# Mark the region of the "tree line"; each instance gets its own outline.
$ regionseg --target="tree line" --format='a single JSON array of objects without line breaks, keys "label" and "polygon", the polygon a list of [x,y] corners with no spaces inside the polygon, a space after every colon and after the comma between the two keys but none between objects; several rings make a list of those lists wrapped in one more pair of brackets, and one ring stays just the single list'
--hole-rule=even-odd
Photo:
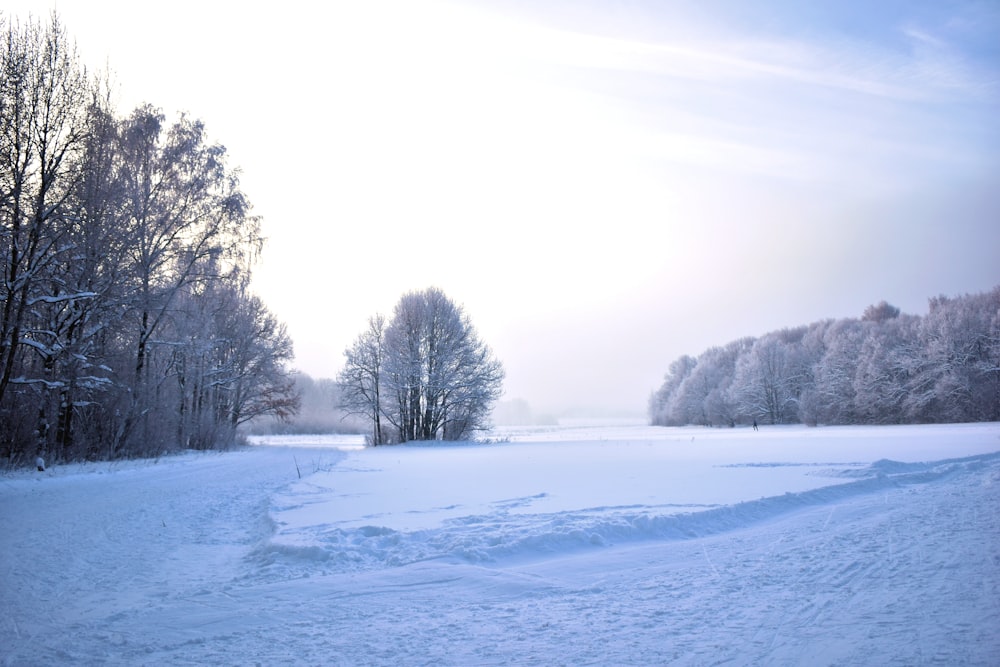
[{"label": "tree line", "polygon": [[342,408],[342,386],[335,378],[314,378],[305,372],[297,371],[293,378],[294,389],[299,398],[299,408],[295,415],[287,419],[257,419],[247,424],[241,431],[249,435],[304,435],[327,434],[365,434],[368,430],[368,424],[356,415],[352,415]]},{"label": "tree line", "polygon": [[907,315],[885,301],[867,308],[862,317],[820,321],[810,325],[772,332],[758,338],[743,338],[705,351],[696,358],[684,355],[672,363],[661,387],[650,397],[649,414],[653,424],[731,426],[756,420],[766,423],[849,424],[942,423],[1000,420],[1000,285],[988,292],[951,298],[941,296],[930,299],[926,316]]},{"label": "tree line", "polygon": [[221,145],[209,141],[202,123],[185,115],[169,122],[159,109],[145,104],[121,116],[113,106],[108,84],[87,72],[56,15],[47,22],[8,23],[0,15],[0,260],[3,264],[0,312],[0,453],[13,463],[41,453],[55,459],[110,458],[155,454],[181,448],[207,448],[231,444],[241,423],[261,415],[287,416],[295,411],[297,400],[287,367],[293,347],[284,327],[249,289],[251,270],[263,243],[259,224]]},{"label": "tree line", "polygon": [[405,294],[396,305],[390,321],[380,314],[370,317],[366,328],[345,351],[345,364],[339,376],[342,409],[367,421],[369,443],[376,445],[422,440],[463,440],[486,428],[492,406],[501,394],[504,370],[488,346],[480,340],[467,314],[437,287]]}]

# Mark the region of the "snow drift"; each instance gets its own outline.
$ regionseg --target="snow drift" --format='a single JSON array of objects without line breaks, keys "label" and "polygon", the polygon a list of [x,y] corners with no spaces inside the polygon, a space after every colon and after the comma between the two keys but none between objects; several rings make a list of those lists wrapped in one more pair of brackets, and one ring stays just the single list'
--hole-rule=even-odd
[{"label": "snow drift", "polygon": [[736,664],[991,664],[1000,652],[1000,516],[1000,424],[958,426],[749,430],[655,429],[632,425],[507,431],[492,445],[359,448],[355,441],[312,439],[276,440],[232,454],[194,454],[153,462],[70,466],[0,477],[0,572],[0,660],[5,664],[701,664],[725,662]]}]

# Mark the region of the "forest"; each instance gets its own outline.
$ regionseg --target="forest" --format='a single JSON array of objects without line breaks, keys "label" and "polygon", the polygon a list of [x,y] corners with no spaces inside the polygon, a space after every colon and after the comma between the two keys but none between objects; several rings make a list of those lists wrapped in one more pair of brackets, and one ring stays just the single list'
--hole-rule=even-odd
[{"label": "forest", "polygon": [[239,425],[262,415],[289,416],[299,403],[287,365],[292,358],[292,343],[284,327],[249,288],[251,271],[263,245],[259,223],[222,146],[209,140],[204,124],[185,115],[171,120],[150,104],[120,114],[106,78],[88,72],[55,14],[48,22],[0,23],[0,260],[3,264],[0,311],[0,453],[12,466],[40,455],[55,460],[148,456],[179,449],[224,447],[236,440]]},{"label": "forest", "polygon": [[907,315],[885,301],[867,308],[860,318],[832,319],[765,334],[758,338],[741,338],[722,347],[712,347],[696,357],[682,356],[671,364],[661,387],[650,397],[649,414],[653,424],[731,426],[759,421],[768,424],[883,424],[1000,421],[1000,285],[987,292],[956,297],[931,297],[926,316]]}]

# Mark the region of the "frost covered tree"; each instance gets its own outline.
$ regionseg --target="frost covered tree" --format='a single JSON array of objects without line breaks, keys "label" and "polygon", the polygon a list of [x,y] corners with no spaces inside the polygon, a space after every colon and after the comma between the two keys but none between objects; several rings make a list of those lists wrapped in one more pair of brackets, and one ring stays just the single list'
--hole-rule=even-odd
[{"label": "frost covered tree", "polygon": [[178,299],[176,314],[169,325],[174,344],[170,345],[167,373],[175,382],[171,388],[163,387],[162,393],[175,392],[176,415],[165,416],[159,423],[175,423],[177,441],[187,448],[204,449],[233,440],[239,425],[262,415],[271,415],[283,420],[295,414],[300,400],[285,366],[292,359],[292,344],[283,325],[277,321],[260,299],[246,291],[245,285],[219,280],[185,291]]},{"label": "frost covered tree", "polygon": [[122,289],[121,272],[124,247],[118,210],[119,199],[113,172],[117,126],[104,93],[95,90],[87,111],[82,171],[67,205],[74,219],[65,237],[67,251],[55,258],[54,270],[46,275],[52,283],[50,293],[86,296],[47,303],[35,311],[59,353],[51,369],[57,386],[51,411],[56,412],[56,432],[50,444],[55,455],[75,450],[75,437],[86,428],[78,428],[78,422],[92,417],[96,407],[107,401],[113,394],[115,385],[110,366],[113,356],[112,347],[105,344],[108,328],[113,327],[119,318]]},{"label": "frost covered tree", "polygon": [[124,276],[131,288],[129,300],[124,303],[124,322],[132,328],[132,367],[128,373],[129,401],[115,443],[116,448],[130,446],[136,436],[145,443],[161,432],[151,420],[150,403],[156,401],[157,387],[169,369],[171,337],[160,335],[178,299],[188,287],[218,280],[229,264],[241,264],[259,241],[259,221],[249,213],[249,204],[238,186],[236,175],[226,166],[223,146],[207,143],[203,124],[185,117],[167,126],[161,111],[145,105],[132,112],[121,132],[121,150],[129,266]]},{"label": "frost covered tree", "polygon": [[751,349],[755,341],[751,338],[743,338],[728,344],[721,348],[717,348],[713,359],[714,379],[704,399],[705,412],[709,419],[709,424],[733,426],[743,418],[737,398],[733,390],[733,382],[737,363],[740,357]]},{"label": "frost covered tree", "polygon": [[159,110],[145,105],[123,119],[116,114],[107,87],[88,76],[59,20],[7,24],[0,13],[0,262],[0,454],[12,462],[24,462],[44,453],[47,460],[145,455],[191,446],[224,446],[234,439],[236,426],[257,414],[289,415],[297,403],[286,366],[291,358],[291,340],[262,303],[247,290],[251,267],[260,249],[259,223],[240,189],[236,172],[226,164],[224,147],[209,141],[202,123],[185,117],[169,123]]},{"label": "frost covered tree", "polygon": [[891,318],[864,322],[866,335],[857,355],[857,364],[853,386],[854,396],[852,411],[860,423],[897,423],[909,421],[923,421],[920,417],[906,415],[905,402],[913,387],[910,381],[914,370],[923,354],[918,338],[919,318],[907,315],[898,315]]},{"label": "frost covered tree", "polygon": [[[650,400],[650,419],[655,425],[726,424],[726,415],[735,415],[735,420],[752,418],[771,423],[803,422],[813,424],[990,421],[1000,419],[1000,285],[987,293],[950,298],[942,296],[931,299],[926,316],[907,315],[885,301],[866,308],[861,318],[820,321],[809,326],[782,330],[725,347],[709,349],[696,359],[686,355],[673,362],[663,384]],[[727,369],[734,358],[733,371]]]},{"label": "frost covered tree", "polygon": [[919,421],[971,421],[994,420],[1000,417],[1000,293],[999,286],[988,293],[954,298],[941,296],[931,299],[929,312],[920,322],[919,340],[922,353],[919,363],[911,372],[911,386],[906,399],[907,412]]},{"label": "frost covered tree", "polygon": [[462,440],[487,427],[491,408],[500,395],[504,376],[503,368],[489,347],[480,340],[467,314],[437,287],[404,295],[396,305],[392,318],[387,324],[378,316],[369,320],[369,327],[345,353],[345,365],[340,375],[345,408],[370,418],[373,444],[419,440]]},{"label": "frost covered tree", "polygon": [[800,413],[804,421],[811,424],[826,423],[853,424],[858,422],[859,418],[856,410],[855,383],[862,347],[869,333],[867,324],[855,318],[849,318],[827,324],[823,331],[823,353],[813,367],[813,382],[801,399]]},{"label": "frost covered tree", "polygon": [[650,398],[649,409],[653,424],[667,426],[682,425],[688,423],[688,418],[682,407],[679,393],[682,385],[687,378],[693,372],[697,365],[697,359],[688,355],[684,355],[671,363],[663,384]]},{"label": "frost covered tree", "polygon": [[737,396],[731,391],[738,359],[751,350],[755,342],[753,338],[743,338],[722,347],[713,347],[700,354],[694,365],[678,387],[672,403],[672,421],[676,423],[723,426],[733,426],[740,417],[741,406]]},{"label": "frost covered tree", "polygon": [[381,391],[383,387],[382,375],[384,366],[386,321],[384,315],[378,314],[369,318],[367,329],[361,333],[344,353],[346,361],[337,379],[341,388],[339,406],[349,414],[361,416],[369,422],[371,427],[370,441],[372,445],[377,446],[385,443],[382,426],[383,402]]},{"label": "frost covered tree", "polygon": [[[71,261],[73,248],[68,236],[75,220],[68,202],[81,174],[81,159],[86,137],[85,113],[90,89],[87,76],[61,24],[55,17],[45,26],[37,22],[4,26],[0,58],[0,257],[3,263],[3,279],[0,283],[0,406],[23,402],[24,397],[38,406],[34,431],[40,449],[49,435],[53,392],[61,386],[57,364],[65,351],[58,332],[51,329],[58,311],[93,297],[90,292],[72,292],[56,275],[59,266]],[[21,396],[10,400],[7,395],[13,383]],[[8,428],[27,428],[8,419]],[[4,416],[17,417],[12,409]]]},{"label": "frost covered tree", "polygon": [[804,369],[800,357],[798,344],[805,333],[805,328],[770,333],[758,339],[746,354],[741,357],[737,365],[735,382],[737,386],[741,412],[754,419],[761,419],[772,424],[786,423],[797,419],[797,405],[804,379]]}]

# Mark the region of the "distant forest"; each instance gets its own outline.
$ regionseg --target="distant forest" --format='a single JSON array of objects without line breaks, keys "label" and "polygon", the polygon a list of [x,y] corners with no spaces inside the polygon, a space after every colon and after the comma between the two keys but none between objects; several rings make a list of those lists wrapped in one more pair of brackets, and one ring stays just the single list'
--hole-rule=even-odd
[{"label": "distant forest", "polygon": [[952,298],[942,296],[931,298],[926,316],[907,315],[885,301],[867,308],[861,318],[825,320],[804,326],[772,332],[757,338],[742,338],[722,347],[712,347],[696,357],[683,356],[672,363],[661,387],[650,397],[649,414],[653,424],[674,426],[685,425],[732,426],[756,421],[769,424],[880,424],[1000,421],[1000,285],[988,292]]}]

